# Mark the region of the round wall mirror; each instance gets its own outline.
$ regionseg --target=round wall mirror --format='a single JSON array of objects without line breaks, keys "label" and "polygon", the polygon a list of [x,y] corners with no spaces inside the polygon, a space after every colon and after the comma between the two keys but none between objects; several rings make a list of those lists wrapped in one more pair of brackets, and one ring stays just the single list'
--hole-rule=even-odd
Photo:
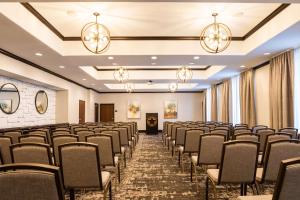
[{"label": "round wall mirror", "polygon": [[3,84],[0,90],[0,107],[3,112],[7,114],[12,114],[16,112],[19,106],[20,102],[20,95],[18,90],[16,86],[10,83]]},{"label": "round wall mirror", "polygon": [[47,111],[48,103],[48,98],[46,92],[42,90],[41,90],[37,92],[35,99],[35,103],[36,109],[38,113],[43,114]]}]

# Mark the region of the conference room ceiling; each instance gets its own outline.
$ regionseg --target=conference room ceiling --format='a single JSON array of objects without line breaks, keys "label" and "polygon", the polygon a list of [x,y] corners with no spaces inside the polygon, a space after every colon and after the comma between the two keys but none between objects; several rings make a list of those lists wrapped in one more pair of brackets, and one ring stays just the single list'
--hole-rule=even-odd
[{"label": "conference room ceiling", "polygon": [[[113,78],[113,70],[120,66],[128,66],[131,82],[142,85],[152,79],[157,84],[176,82],[176,69],[183,65],[192,66],[196,74],[191,82],[194,87],[187,87],[180,91],[198,91],[235,75],[246,69],[265,62],[271,57],[282,51],[299,46],[300,42],[298,35],[300,31],[300,21],[299,4],[292,4],[284,8],[262,25],[257,26],[282,6],[282,1],[266,1],[269,3],[239,3],[242,1],[231,1],[231,3],[210,3],[198,1],[190,1],[162,2],[158,1],[94,2],[85,3],[72,1],[56,2],[49,2],[34,1],[22,5],[18,2],[12,3],[0,3],[0,48],[83,85],[101,92],[109,92],[124,91]],[[231,29],[234,38],[228,49],[219,54],[209,54],[202,49],[198,38],[202,29],[207,25],[213,22],[211,15],[214,11],[219,13],[217,21],[227,24]],[[79,39],[81,29],[85,24],[94,20],[92,13],[96,11],[100,13],[100,22],[107,26],[111,33],[112,39],[109,49],[101,55],[94,55],[86,50]],[[145,87],[138,87],[137,91],[167,91],[167,88]],[[89,74],[83,67],[94,71]],[[38,51],[44,56],[35,56]],[[37,12],[45,21],[38,17]],[[151,59],[154,55],[158,59]],[[246,68],[241,68],[242,64]],[[105,78],[101,78],[106,73]]]}]

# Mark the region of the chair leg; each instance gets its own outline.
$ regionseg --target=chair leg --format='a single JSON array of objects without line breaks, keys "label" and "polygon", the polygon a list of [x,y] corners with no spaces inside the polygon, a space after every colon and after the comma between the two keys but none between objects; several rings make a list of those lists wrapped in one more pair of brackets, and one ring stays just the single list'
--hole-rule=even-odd
[{"label": "chair leg", "polygon": [[240,187],[240,196],[243,196],[244,192],[243,190],[244,188],[244,184],[241,184]]},{"label": "chair leg", "polygon": [[117,168],[118,166],[118,182],[120,183],[121,178],[120,177],[120,164],[119,162]]},{"label": "chair leg", "polygon": [[123,156],[124,162],[124,168],[126,168],[126,150],[124,153],[124,158]]},{"label": "chair leg", "polygon": [[178,153],[178,166],[180,167],[181,154],[179,150]]},{"label": "chair leg", "polygon": [[257,195],[260,195],[260,191],[259,186],[257,182],[255,182],[255,186],[257,193]]},{"label": "chair leg", "polygon": [[247,184],[244,184],[244,190],[243,188],[244,194],[244,196],[247,196]]},{"label": "chair leg", "polygon": [[174,155],[174,147],[172,143],[172,158]]},{"label": "chair leg", "polygon": [[112,184],[110,180],[109,187],[109,199],[112,200]]},{"label": "chair leg", "polygon": [[209,181],[208,183],[209,179],[210,178],[206,177],[206,198],[204,199],[208,200],[209,192]]},{"label": "chair leg", "polygon": [[75,200],[75,194],[74,189],[70,189],[69,193],[70,197],[70,200]]},{"label": "chair leg", "polygon": [[191,164],[190,175],[190,181],[193,182],[193,162],[191,160]]}]

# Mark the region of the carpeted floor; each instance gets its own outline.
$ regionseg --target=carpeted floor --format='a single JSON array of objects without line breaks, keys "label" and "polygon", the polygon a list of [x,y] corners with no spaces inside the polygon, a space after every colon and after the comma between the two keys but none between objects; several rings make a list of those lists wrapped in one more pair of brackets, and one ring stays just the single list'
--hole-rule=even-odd
[{"label": "carpeted floor", "polygon": [[[140,139],[133,154],[133,158],[129,159],[125,169],[122,168],[121,181],[120,185],[117,184],[117,187],[113,188],[113,193],[114,199],[121,200],[158,200],[156,199],[165,200],[169,199],[182,200],[192,200],[196,199],[205,200],[205,180],[206,176],[203,172],[197,175],[199,183],[198,190],[195,183],[190,183],[190,164],[186,157],[185,168],[185,172],[182,172],[178,166],[177,159],[177,154],[173,158],[170,151],[162,145],[161,135],[149,135],[141,134]],[[218,199],[236,199],[239,193],[239,189],[233,189],[229,192],[230,198],[227,195],[223,187],[218,192]],[[77,199],[94,200],[101,198],[98,192],[81,192],[81,194],[77,194]],[[114,186],[116,185],[114,181]]]}]

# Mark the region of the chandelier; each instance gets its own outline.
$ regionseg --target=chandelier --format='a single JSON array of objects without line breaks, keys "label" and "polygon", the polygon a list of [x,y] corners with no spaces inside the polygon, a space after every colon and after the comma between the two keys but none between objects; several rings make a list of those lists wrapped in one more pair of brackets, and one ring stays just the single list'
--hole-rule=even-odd
[{"label": "chandelier", "polygon": [[200,36],[200,43],[204,50],[210,53],[218,53],[224,51],[229,45],[231,41],[231,36],[232,38],[231,32],[228,26],[222,23],[217,23],[216,21],[217,13],[213,13],[212,15],[214,18],[214,23],[209,25],[204,28]]},{"label": "chandelier", "polygon": [[81,39],[86,49],[93,53],[98,54],[102,53],[109,46],[110,42],[110,33],[108,29],[103,25],[99,23],[98,22],[98,17],[100,14],[96,12],[94,15],[96,17],[96,21],[88,23],[82,28],[81,33]]},{"label": "chandelier", "polygon": [[190,67],[184,66],[180,68],[177,71],[176,76],[177,74],[177,79],[181,82],[185,83],[192,79],[193,74],[192,73],[192,69]]},{"label": "chandelier", "polygon": [[176,83],[171,83],[170,82],[169,87],[170,92],[175,92],[177,90],[178,86],[178,84]]},{"label": "chandelier", "polygon": [[119,68],[114,71],[114,77],[116,81],[117,79],[117,81],[122,83],[126,82],[129,78],[129,74],[126,68],[122,67]]},{"label": "chandelier", "polygon": [[133,92],[134,90],[134,84],[132,83],[126,83],[125,86],[126,91],[129,93]]}]

